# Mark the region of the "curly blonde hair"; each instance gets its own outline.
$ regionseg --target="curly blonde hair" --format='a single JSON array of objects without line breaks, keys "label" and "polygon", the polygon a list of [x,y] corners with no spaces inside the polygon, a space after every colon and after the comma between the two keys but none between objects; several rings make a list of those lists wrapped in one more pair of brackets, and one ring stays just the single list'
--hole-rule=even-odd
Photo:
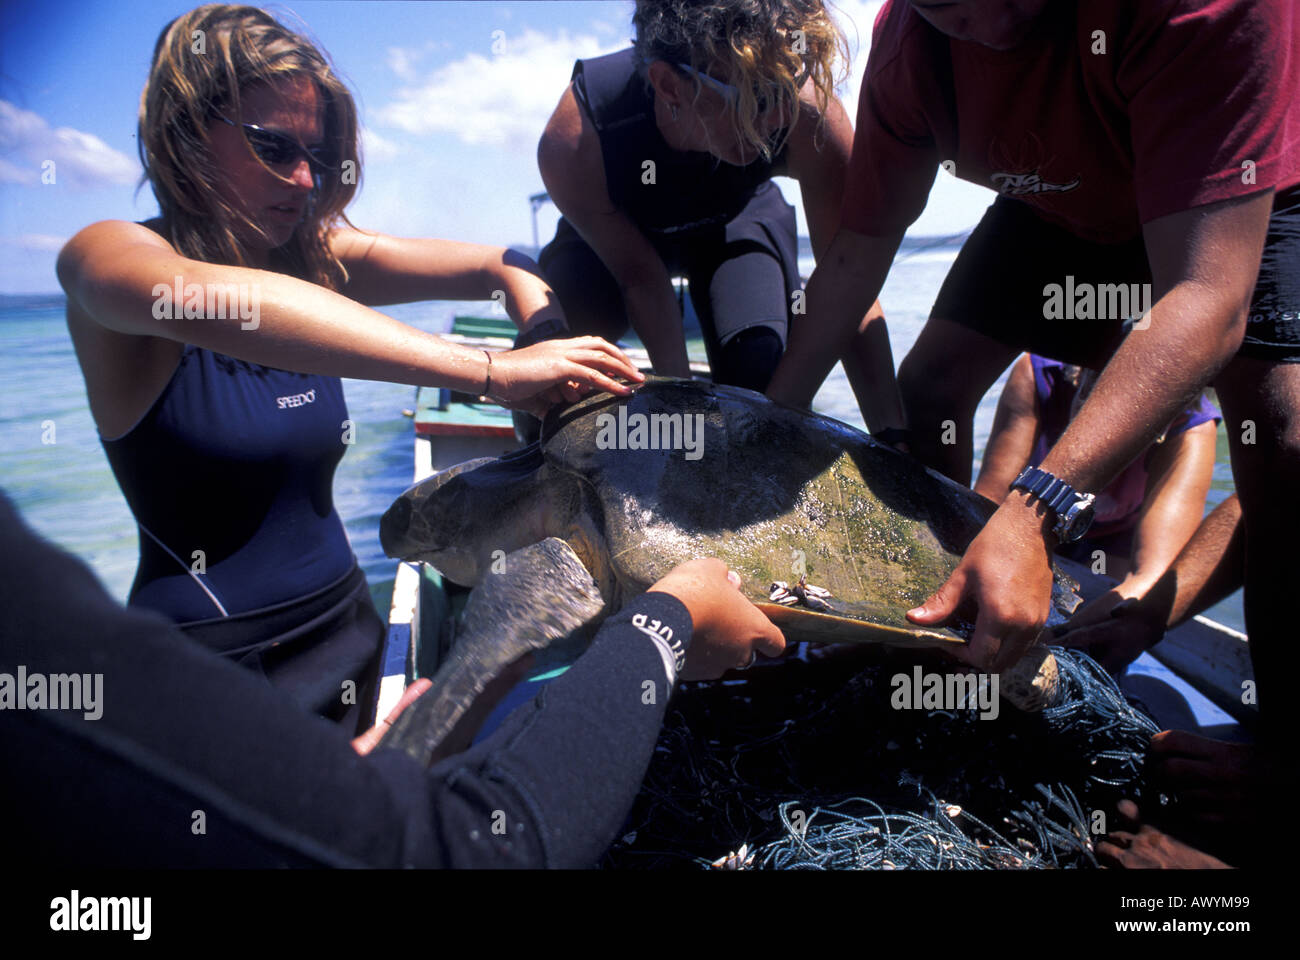
[{"label": "curly blonde hair", "polygon": [[[782,145],[770,143],[759,130],[760,96],[765,96],[768,108],[782,108],[792,117],[786,136],[798,119],[799,84],[807,75],[815,85],[821,130],[835,87],[847,74],[848,46],[843,32],[831,18],[823,0],[637,0],[633,17],[635,50],[644,65],[660,59],[674,65],[684,62],[700,73],[708,72],[740,91],[733,121],[742,142],[758,150],[766,160]],[[696,78],[696,96],[704,85]]]},{"label": "curly blonde hair", "polygon": [[138,148],[146,182],[150,183],[175,250],[192,260],[241,266],[248,265],[239,234],[267,237],[266,232],[222,198],[217,188],[220,173],[211,149],[207,128],[215,112],[242,123],[241,92],[256,84],[267,84],[292,77],[307,77],[315,84],[325,108],[324,134],[340,166],[340,174],[321,177],[302,221],[288,242],[270,252],[272,269],[337,290],[346,282],[346,271],[328,247],[328,235],[359,188],[360,172],[357,113],[354,100],[325,55],[315,45],[256,7],[209,3],[175,19],[162,30],[155,46],[148,80],[141,96],[138,126]]}]

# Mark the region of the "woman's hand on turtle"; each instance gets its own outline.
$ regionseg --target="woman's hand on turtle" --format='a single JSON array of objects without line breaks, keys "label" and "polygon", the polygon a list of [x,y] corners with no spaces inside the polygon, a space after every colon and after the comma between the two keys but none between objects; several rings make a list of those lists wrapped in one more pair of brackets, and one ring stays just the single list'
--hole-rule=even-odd
[{"label": "woman's hand on turtle", "polygon": [[731,669],[742,669],[752,664],[756,653],[775,657],[785,649],[785,640],[782,632],[739,591],[740,577],[719,559],[703,558],[681,563],[649,589],[673,595],[686,606],[693,623],[692,641],[681,676],[685,680],[715,679]]},{"label": "woman's hand on turtle", "polygon": [[547,340],[524,348],[493,354],[491,370],[491,395],[508,406],[541,416],[553,404],[578,399],[587,392],[601,389],[620,396],[632,392],[633,387],[617,382],[616,377],[639,383],[645,378],[627,356],[618,348],[599,337],[586,336],[562,340]]}]

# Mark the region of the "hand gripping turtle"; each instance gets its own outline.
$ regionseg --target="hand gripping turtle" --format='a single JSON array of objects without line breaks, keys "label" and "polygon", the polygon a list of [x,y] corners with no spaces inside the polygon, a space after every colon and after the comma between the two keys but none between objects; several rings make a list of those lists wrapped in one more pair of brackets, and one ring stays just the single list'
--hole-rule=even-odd
[{"label": "hand gripping turtle", "polygon": [[[925,629],[904,616],[945,581],[995,505],[839,421],[775,403],[752,390],[652,377],[629,398],[598,393],[547,415],[539,441],[509,456],[462,463],[415,485],[400,496],[381,520],[381,541],[388,556],[429,562],[451,581],[473,587],[460,634],[428,693],[407,710],[384,740],[427,762],[492,679],[531,650],[536,671],[573,661],[589,643],[599,623],[684,560],[715,555],[743,577],[742,591],[783,631],[788,642],[873,643],[904,647],[950,648],[964,643],[972,623]],[[1042,709],[1056,696],[1056,665],[1040,645],[998,679],[1002,696],[1021,709]],[[1060,624],[1079,602],[1074,582],[1058,569],[1048,625]],[[685,418],[703,415],[703,436],[694,438],[689,459],[681,441]],[[634,431],[607,429],[619,419]]]}]

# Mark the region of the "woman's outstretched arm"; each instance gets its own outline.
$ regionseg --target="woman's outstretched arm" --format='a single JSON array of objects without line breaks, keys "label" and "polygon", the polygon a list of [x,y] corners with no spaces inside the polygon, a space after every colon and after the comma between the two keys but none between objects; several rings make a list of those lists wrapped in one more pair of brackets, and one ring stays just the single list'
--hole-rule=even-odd
[{"label": "woman's outstretched arm", "polygon": [[[196,261],[179,255],[161,237],[139,224],[106,220],[81,230],[61,251],[57,273],[70,300],[96,324],[117,333],[189,343],[252,362],[307,373],[484,391],[489,363],[483,351],[455,344],[408,326],[326,288],[279,273]],[[633,365],[616,347],[592,337],[554,342],[500,356],[492,360],[492,394],[508,400],[523,400],[570,380],[589,388],[628,392],[612,378],[641,379]],[[204,298],[203,314],[221,293],[226,308],[186,319],[185,304],[175,302],[178,289],[187,302],[195,291]]]}]

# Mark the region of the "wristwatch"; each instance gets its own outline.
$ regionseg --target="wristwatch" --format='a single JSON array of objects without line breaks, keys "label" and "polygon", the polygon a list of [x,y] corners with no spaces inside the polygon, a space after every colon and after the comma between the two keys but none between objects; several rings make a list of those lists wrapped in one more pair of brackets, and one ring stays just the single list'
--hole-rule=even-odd
[{"label": "wristwatch", "polygon": [[513,349],[521,349],[549,339],[555,339],[571,335],[567,326],[557,318],[550,318],[517,335]]},{"label": "wristwatch", "polygon": [[1011,489],[1025,490],[1032,498],[1042,501],[1055,515],[1053,531],[1062,543],[1074,542],[1083,537],[1093,521],[1095,495],[1078,493],[1072,486],[1049,473],[1036,467],[1031,466],[1024,469],[1011,485]]}]

